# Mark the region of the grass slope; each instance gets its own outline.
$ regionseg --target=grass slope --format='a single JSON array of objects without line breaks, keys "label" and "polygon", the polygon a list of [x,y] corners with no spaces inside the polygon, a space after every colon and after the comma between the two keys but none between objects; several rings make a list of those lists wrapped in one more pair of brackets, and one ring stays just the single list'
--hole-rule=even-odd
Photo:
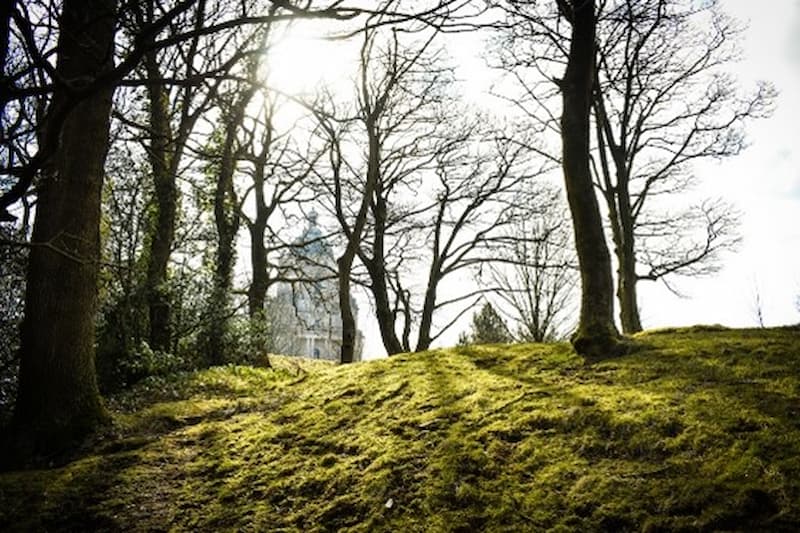
[{"label": "grass slope", "polygon": [[62,468],[0,475],[0,530],[253,531],[451,531],[797,530],[800,526],[800,331],[796,328],[761,330],[688,329],[647,332],[635,338],[641,350],[624,357],[586,366],[565,344],[481,346],[434,351],[344,367],[277,358],[282,370],[229,367],[143,383],[134,390],[109,401],[117,419],[116,434],[94,444],[83,457]]}]

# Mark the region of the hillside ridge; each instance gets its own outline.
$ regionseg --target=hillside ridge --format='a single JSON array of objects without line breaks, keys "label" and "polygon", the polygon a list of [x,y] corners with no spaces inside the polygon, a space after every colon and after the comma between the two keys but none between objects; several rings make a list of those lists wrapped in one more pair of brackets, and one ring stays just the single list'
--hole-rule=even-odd
[{"label": "hillside ridge", "polygon": [[703,326],[649,331],[634,337],[638,350],[625,356],[587,365],[567,344],[488,345],[450,348],[346,366],[273,356],[274,368],[226,367],[147,380],[107,401],[116,421],[113,432],[97,438],[79,459],[53,469],[0,474],[0,529],[13,531],[120,530],[131,531],[577,531],[752,530],[788,531],[800,528],[800,331],[797,327],[745,330]]}]

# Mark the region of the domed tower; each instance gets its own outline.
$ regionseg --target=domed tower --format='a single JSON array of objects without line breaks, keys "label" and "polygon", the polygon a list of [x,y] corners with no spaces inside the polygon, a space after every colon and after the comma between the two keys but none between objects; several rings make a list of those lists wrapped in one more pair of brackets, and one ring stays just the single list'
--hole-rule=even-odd
[{"label": "domed tower", "polygon": [[[331,248],[318,225],[318,214],[312,210],[306,217],[306,226],[302,234],[294,241],[291,253],[286,256],[284,264],[294,270],[301,281],[279,284],[276,301],[278,314],[276,318],[277,325],[287,337],[287,354],[335,361],[339,361],[342,341],[342,325],[338,303],[338,284],[336,276],[336,261]],[[357,330],[357,342],[355,360],[361,360],[362,333]],[[351,302],[356,316],[358,308],[352,296]]]}]

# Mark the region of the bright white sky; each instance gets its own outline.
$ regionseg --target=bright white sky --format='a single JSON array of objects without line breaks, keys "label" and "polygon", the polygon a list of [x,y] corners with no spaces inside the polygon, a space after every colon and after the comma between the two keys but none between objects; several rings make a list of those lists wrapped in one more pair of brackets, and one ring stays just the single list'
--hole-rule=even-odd
[{"label": "bright white sky", "polygon": [[[706,196],[720,196],[734,203],[742,214],[741,229],[743,240],[738,252],[726,256],[724,269],[713,277],[680,281],[676,284],[686,298],[677,297],[659,283],[641,282],[639,288],[644,328],[718,323],[729,326],[756,326],[756,293],[760,294],[763,319],[766,325],[798,323],[800,315],[795,303],[800,291],[800,139],[797,133],[800,122],[800,0],[771,0],[768,4],[746,0],[720,0],[726,12],[749,25],[742,46],[744,54],[742,61],[730,67],[746,89],[757,80],[771,81],[780,93],[773,117],[753,124],[748,128],[749,148],[740,156],[721,162],[708,162],[695,167],[701,182],[700,193]],[[358,45],[314,41],[315,28],[308,28],[285,42],[274,66],[273,82],[294,93],[311,88],[321,77],[340,86],[349,85],[340,75],[347,67],[337,61],[346,49],[357,51]],[[481,56],[484,46],[473,37],[455,36],[451,52],[455,63],[461,65],[457,74],[465,81],[464,96],[486,102],[486,97],[480,94],[490,86],[493,72],[487,68]],[[377,329],[369,314],[369,306],[361,305],[360,325],[366,336],[365,357],[384,353]],[[453,344],[461,330],[466,329],[469,318],[464,318],[439,344]],[[317,77],[298,78],[298,72],[317,72]]]},{"label": "bright white sky", "polygon": [[780,93],[772,118],[753,123],[748,130],[750,147],[740,156],[718,163],[711,162],[695,168],[703,183],[703,193],[723,196],[732,201],[742,212],[741,229],[743,241],[738,253],[729,255],[724,269],[714,277],[683,282],[680,286],[689,298],[683,299],[673,296],[660,285],[641,283],[642,317],[645,327],[707,323],[719,323],[730,326],[751,326],[756,324],[755,308],[756,292],[760,294],[765,325],[798,323],[800,316],[794,303],[800,292],[800,138],[797,133],[800,117],[800,0],[771,0],[768,4],[743,0],[722,0],[723,6],[729,14],[749,24],[743,44],[744,59],[731,67],[745,86],[759,79],[772,81]]}]

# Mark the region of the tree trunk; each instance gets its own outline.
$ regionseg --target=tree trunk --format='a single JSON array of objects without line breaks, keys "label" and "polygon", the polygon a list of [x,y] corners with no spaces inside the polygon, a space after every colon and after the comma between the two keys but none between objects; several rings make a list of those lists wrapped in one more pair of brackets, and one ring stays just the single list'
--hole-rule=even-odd
[{"label": "tree trunk", "polygon": [[609,209],[608,218],[611,226],[614,245],[614,252],[617,262],[617,300],[620,306],[620,322],[624,334],[635,333],[642,330],[640,321],[637,302],[636,287],[637,281],[635,255],[632,248],[633,236],[625,236],[620,219],[620,212],[617,206],[617,197],[614,191],[606,191],[604,195]]},{"label": "tree trunk", "polygon": [[249,226],[251,241],[251,254],[252,282],[248,292],[248,312],[251,319],[263,318],[267,291],[269,286],[269,282],[267,266],[267,256],[266,249],[264,245],[264,238],[266,231],[266,218],[261,218],[257,215],[256,219],[253,224]]},{"label": "tree trunk", "polygon": [[388,291],[387,276],[385,265],[385,250],[384,241],[386,229],[387,207],[380,184],[376,184],[375,201],[372,206],[375,223],[374,238],[371,258],[361,257],[370,275],[371,290],[373,294],[377,319],[383,343],[388,355],[398,354],[404,351],[395,329],[395,314],[391,305]]},{"label": "tree trunk", "polygon": [[618,279],[617,296],[620,306],[620,318],[623,332],[629,334],[642,331],[642,327],[637,302],[637,294],[636,290],[637,278],[635,268],[636,264],[634,254],[629,252],[618,254]]},{"label": "tree trunk", "polygon": [[254,220],[248,226],[251,243],[251,258],[252,282],[248,291],[248,313],[251,319],[263,319],[266,296],[269,286],[268,263],[267,252],[264,242],[270,213],[265,201],[264,189],[265,185],[265,169],[267,158],[269,141],[267,142],[262,153],[256,158],[253,180],[256,212]]},{"label": "tree trunk", "polygon": [[618,342],[618,335],[613,318],[613,285],[610,260],[599,209],[590,172],[590,109],[595,67],[595,34],[596,24],[594,1],[568,2],[559,0],[559,5],[563,12],[569,12],[572,25],[572,36],[566,72],[561,84],[563,103],[561,123],[563,150],[563,167],[568,201],[571,211],[582,282],[582,294],[579,326],[572,339],[576,352],[589,357],[614,356]]},{"label": "tree trunk", "polygon": [[[339,306],[342,324],[342,344],[340,354],[340,362],[344,364],[352,363],[354,359],[356,331],[356,325],[350,300],[350,278],[353,263],[357,254],[366,223],[371,201],[380,178],[380,147],[376,125],[376,119],[381,113],[374,109],[368,116],[365,122],[369,143],[368,150],[367,173],[359,209],[356,215],[352,228],[347,234],[347,246],[341,257],[337,260],[339,283]],[[341,191],[337,203],[337,215],[344,226],[344,215],[341,209]],[[338,175],[335,179],[340,183]],[[336,187],[340,190],[340,185]]]},{"label": "tree trunk", "polygon": [[620,157],[615,157],[618,177],[617,182],[619,184],[617,194],[619,205],[618,213],[622,240],[616,250],[618,263],[617,296],[620,306],[620,316],[622,329],[625,334],[640,332],[642,329],[637,302],[636,285],[638,280],[636,272],[636,260],[634,240],[634,227],[628,189],[628,174],[624,161],[624,157],[620,153]]},{"label": "tree trunk", "polygon": [[443,261],[441,248],[442,232],[442,226],[445,219],[446,207],[446,198],[440,200],[435,223],[433,234],[432,256],[428,274],[428,280],[422,312],[416,348],[416,352],[427,350],[432,343],[431,332],[437,296],[438,284],[442,278]]},{"label": "tree trunk", "polygon": [[392,308],[389,297],[386,281],[386,273],[382,256],[378,256],[366,266],[370,274],[371,290],[373,294],[376,312],[376,316],[383,343],[388,355],[395,355],[404,351],[395,329],[395,313]]},{"label": "tree trunk", "polygon": [[223,141],[220,151],[220,160],[214,198],[214,217],[217,234],[217,246],[212,290],[208,304],[208,324],[206,330],[206,359],[211,365],[224,363],[225,357],[225,337],[228,331],[229,317],[229,300],[235,256],[235,239],[239,228],[240,218],[236,194],[233,181],[237,160],[236,137],[246,109],[255,92],[255,88],[251,86],[241,94],[230,110],[225,120],[225,129]]},{"label": "tree trunk", "polygon": [[338,268],[339,286],[338,292],[340,313],[342,324],[342,344],[340,352],[340,363],[345,364],[352,363],[354,359],[355,348],[356,326],[355,318],[353,314],[350,298],[350,275],[355,254],[355,250],[350,251],[348,245],[348,249],[337,261]]},{"label": "tree trunk", "polygon": [[238,230],[238,215],[233,188],[234,158],[233,153],[233,140],[236,124],[231,122],[228,127],[233,129],[228,134],[223,148],[222,163],[218,172],[214,203],[214,217],[217,236],[217,247],[215,258],[213,285],[208,306],[209,322],[207,328],[206,360],[212,365],[224,363],[225,358],[225,338],[228,328],[228,315],[229,299],[235,255],[234,244],[236,234]]},{"label": "tree trunk", "polygon": [[[104,88],[79,101],[69,112],[59,134],[59,143],[54,155],[44,168],[39,188],[28,271],[25,315],[21,331],[19,390],[12,425],[20,454],[30,455],[55,452],[87,434],[109,418],[99,396],[95,370],[95,319],[100,250],[99,227],[102,183],[109,138],[109,121],[113,88]],[[66,84],[83,84],[112,67],[116,0],[65,0],[60,21],[57,68],[58,78]],[[54,93],[51,112],[66,105],[71,88],[59,85]]]},{"label": "tree trunk", "polygon": [[431,333],[433,316],[435,309],[436,300],[439,277],[439,271],[438,258],[433,263],[437,266],[432,267],[426,290],[421,319],[417,343],[415,351],[419,352],[429,349],[432,342]]},{"label": "tree trunk", "polygon": [[[637,281],[634,237],[634,217],[629,195],[629,181],[630,173],[626,146],[615,141],[605,109],[605,105],[601,91],[595,86],[595,114],[602,177],[604,182],[603,193],[608,210],[608,219],[611,227],[617,264],[617,298],[620,305],[620,321],[624,333],[634,333],[642,330],[637,303],[636,288]],[[615,169],[616,186],[612,181],[610,167],[606,152],[607,148],[611,154]]]},{"label": "tree trunk", "polygon": [[[168,107],[168,94],[164,86],[154,82],[147,87],[150,104],[150,132],[151,138],[148,154],[152,170],[155,193],[155,219],[150,229],[146,285],[145,290],[149,311],[149,335],[150,347],[155,350],[168,351],[170,347],[171,335],[171,304],[167,287],[167,267],[171,253],[174,239],[177,202],[176,169],[173,160],[175,156]],[[157,80],[162,78],[155,51],[146,54],[145,62],[149,79]]]},{"label": "tree trunk", "polygon": [[[415,351],[419,352],[429,349],[433,340],[431,333],[433,326],[433,317],[436,310],[436,303],[438,292],[438,285],[444,277],[444,262],[447,252],[442,250],[442,229],[445,219],[447,199],[441,200],[435,222],[433,237],[432,256],[428,274],[427,286],[421,315],[418,336]],[[450,247],[446,244],[445,248]]]}]

